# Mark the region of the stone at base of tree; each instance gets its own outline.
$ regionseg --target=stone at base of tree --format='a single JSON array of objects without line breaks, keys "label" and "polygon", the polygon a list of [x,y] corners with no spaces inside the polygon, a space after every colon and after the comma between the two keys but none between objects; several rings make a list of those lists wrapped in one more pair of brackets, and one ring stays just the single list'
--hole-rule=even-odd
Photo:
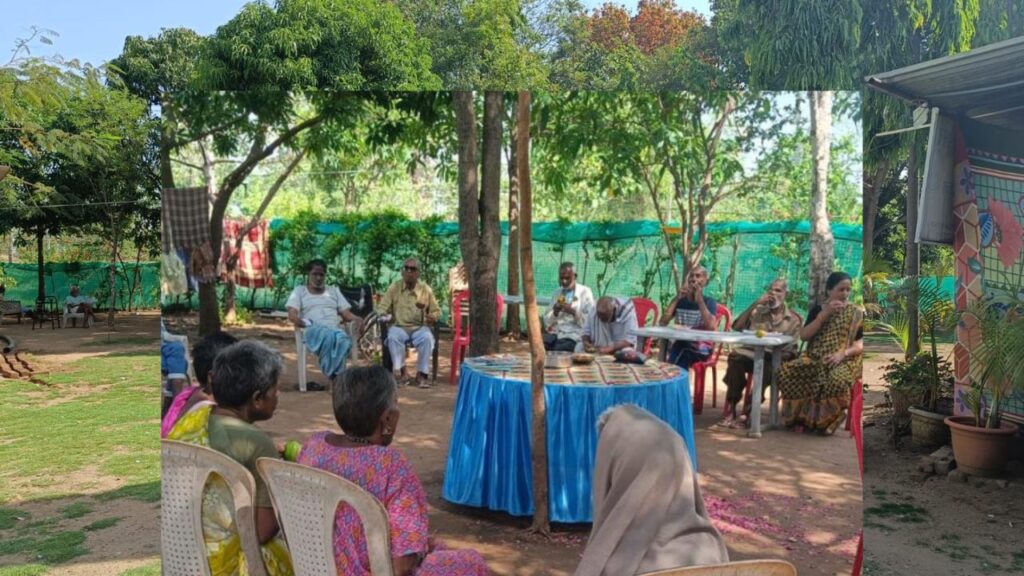
[{"label": "stone at base of tree", "polygon": [[947,475],[947,479],[952,482],[967,483],[969,476],[965,473],[958,469],[954,469],[949,471]]},{"label": "stone at base of tree", "polygon": [[1006,489],[1009,485],[1009,481],[1005,479],[997,479],[996,481],[995,479],[995,484],[1000,488]]},{"label": "stone at base of tree", "polygon": [[930,457],[926,456],[921,458],[919,462],[917,467],[918,471],[923,472],[934,472],[934,461]]}]

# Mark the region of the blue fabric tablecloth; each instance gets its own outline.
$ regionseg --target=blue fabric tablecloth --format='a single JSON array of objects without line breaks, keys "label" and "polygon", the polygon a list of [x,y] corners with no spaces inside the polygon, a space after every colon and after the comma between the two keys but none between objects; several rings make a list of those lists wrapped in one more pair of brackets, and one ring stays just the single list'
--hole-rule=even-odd
[{"label": "blue fabric tablecloth", "polygon": [[[529,382],[504,378],[476,370],[469,364],[462,364],[442,494],[443,498],[454,503],[503,511],[519,516],[533,515],[530,433],[532,414]],[[679,433],[686,442],[695,470],[697,465],[690,394],[687,374],[684,370],[677,378],[644,384],[624,385],[545,384],[550,520],[557,522],[590,522],[592,518],[592,479],[598,436],[596,426],[598,417],[607,409],[615,405],[630,403],[643,407],[663,420]]]}]

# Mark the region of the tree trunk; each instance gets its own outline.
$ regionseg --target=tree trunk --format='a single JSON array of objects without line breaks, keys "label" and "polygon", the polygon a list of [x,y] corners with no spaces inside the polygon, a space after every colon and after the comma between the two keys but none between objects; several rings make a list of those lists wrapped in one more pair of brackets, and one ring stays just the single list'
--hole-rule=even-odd
[{"label": "tree trunk", "polygon": [[473,337],[469,345],[468,356],[479,356],[496,352],[498,348],[498,332],[496,302],[496,290],[497,268],[500,251],[499,205],[500,183],[502,94],[497,92],[485,93],[484,120],[483,165],[481,177],[481,187],[477,186],[476,141],[475,110],[472,92],[455,92],[453,97],[459,153],[458,172],[460,247],[470,281],[470,320]]},{"label": "tree trunk", "polygon": [[[918,174],[919,160],[919,149],[917,139],[912,137],[910,147],[907,167],[908,183],[906,197],[906,228],[904,277],[918,277],[920,272],[920,248],[914,239],[918,218],[919,178]],[[908,325],[908,340],[906,356],[909,361],[919,353],[920,327],[919,319],[917,282],[913,282],[907,298],[907,307],[906,314]]]},{"label": "tree trunk", "polygon": [[200,337],[208,336],[220,330],[219,305],[217,294],[217,284],[214,282],[202,282],[199,286],[199,331]]},{"label": "tree trunk", "polygon": [[471,357],[498,352],[499,340],[499,320],[497,316],[497,270],[500,258],[500,214],[501,154],[503,134],[502,126],[504,94],[500,92],[491,91],[484,94],[483,136],[479,226],[481,242],[480,242],[475,274],[471,279],[471,292],[474,296],[470,311],[477,315],[471,319],[473,337],[469,347]]},{"label": "tree trunk", "polygon": [[116,271],[116,267],[119,256],[119,248],[121,232],[120,228],[116,224],[115,218],[112,214],[111,219],[111,227],[113,232],[111,261],[109,269],[109,278],[110,294],[108,303],[107,320],[107,325],[109,330],[114,330],[115,326],[116,306],[116,297],[117,293],[116,286],[117,280]]},{"label": "tree trunk", "polygon": [[[519,263],[520,259],[520,221],[518,162],[518,133],[520,126],[516,108],[513,104],[510,126],[510,138],[508,148],[510,152],[508,160],[509,192],[509,206],[508,223],[509,223],[507,276],[507,295],[519,295],[520,291]],[[515,304],[509,304],[507,314],[507,331],[517,339],[521,333],[519,306]]]},{"label": "tree trunk", "polygon": [[41,224],[36,230],[37,248],[37,278],[38,282],[37,289],[37,300],[45,300],[46,296],[44,266],[44,241],[45,231]]},{"label": "tree trunk", "polygon": [[172,148],[176,139],[176,129],[174,117],[168,96],[161,96],[161,107],[163,118],[161,125],[161,139],[159,151],[159,158],[160,180],[162,189],[166,189],[175,188],[173,173],[170,156]]},{"label": "tree trunk", "polygon": [[531,459],[533,500],[535,512],[530,530],[549,535],[548,484],[546,444],[546,411],[544,391],[544,365],[546,354],[544,349],[536,293],[532,254],[532,196],[529,169],[529,127],[531,95],[525,91],[518,94],[517,126],[515,146],[521,205],[520,209],[521,247],[520,261],[523,279],[528,333],[531,355],[531,394],[532,398],[531,431]]},{"label": "tree trunk", "polygon": [[834,239],[831,231],[827,209],[827,188],[830,151],[831,127],[832,93],[825,91],[814,91],[810,93],[811,107],[811,137],[813,161],[811,216],[812,229],[810,239],[810,280],[809,299],[820,304],[824,303],[826,292],[826,281],[834,266]]},{"label": "tree trunk", "polygon": [[880,161],[869,177],[864,178],[862,190],[863,194],[863,235],[862,239],[863,245],[863,259],[865,263],[874,260],[873,250],[876,222],[879,206],[879,198],[884,181],[888,171],[888,161]]}]

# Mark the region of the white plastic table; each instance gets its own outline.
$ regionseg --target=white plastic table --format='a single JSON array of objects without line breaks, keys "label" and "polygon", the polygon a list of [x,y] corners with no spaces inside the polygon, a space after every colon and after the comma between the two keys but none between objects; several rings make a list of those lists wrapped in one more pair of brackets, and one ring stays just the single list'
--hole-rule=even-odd
[{"label": "white plastic table", "polygon": [[[520,295],[502,295],[506,305],[511,304],[525,304],[524,296]],[[551,300],[549,297],[537,296],[537,305],[545,307],[550,306]]]},{"label": "white plastic table", "polygon": [[696,330],[680,327],[656,326],[640,328],[631,331],[634,335],[673,341],[708,341],[727,344],[735,344],[752,348],[754,353],[752,403],[759,408],[751,410],[749,436],[757,438],[762,437],[759,404],[763,388],[763,367],[765,350],[770,350],[772,354],[772,380],[775,385],[771,386],[769,421],[769,428],[778,426],[778,394],[777,375],[781,362],[781,348],[795,341],[793,337],[786,335],[772,335],[759,338],[755,335],[738,332],[725,332]]}]

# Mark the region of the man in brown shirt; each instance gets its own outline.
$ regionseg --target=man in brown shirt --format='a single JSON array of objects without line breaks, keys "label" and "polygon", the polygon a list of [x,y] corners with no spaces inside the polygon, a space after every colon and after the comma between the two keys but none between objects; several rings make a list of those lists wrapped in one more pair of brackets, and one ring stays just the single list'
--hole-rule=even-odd
[{"label": "man in brown shirt", "polygon": [[409,379],[405,366],[406,344],[410,343],[417,349],[417,378],[420,388],[429,388],[428,369],[429,363],[435,344],[434,338],[430,327],[440,318],[441,311],[437,301],[429,285],[419,281],[420,271],[420,264],[418,260],[411,258],[405,261],[402,273],[402,279],[391,285],[384,294],[377,309],[381,314],[390,316],[393,322],[389,327],[385,343],[392,359],[392,369],[400,383],[408,383]]},{"label": "man in brown shirt", "polygon": [[[802,322],[799,316],[786,307],[785,300],[789,285],[785,279],[776,279],[769,287],[768,291],[735,319],[732,324],[732,329],[737,331],[748,329],[776,332],[798,338]],[[753,373],[754,357],[754,350],[747,347],[738,347],[729,354],[727,369],[723,380],[727,387],[723,424],[732,424],[736,416],[736,409],[743,396],[748,374]],[[767,358],[764,364],[762,396],[759,402],[763,403],[766,391],[771,382],[771,363]],[[793,359],[796,355],[796,342],[781,349],[781,355],[783,362]],[[745,418],[751,406],[746,405],[743,410]]]}]

